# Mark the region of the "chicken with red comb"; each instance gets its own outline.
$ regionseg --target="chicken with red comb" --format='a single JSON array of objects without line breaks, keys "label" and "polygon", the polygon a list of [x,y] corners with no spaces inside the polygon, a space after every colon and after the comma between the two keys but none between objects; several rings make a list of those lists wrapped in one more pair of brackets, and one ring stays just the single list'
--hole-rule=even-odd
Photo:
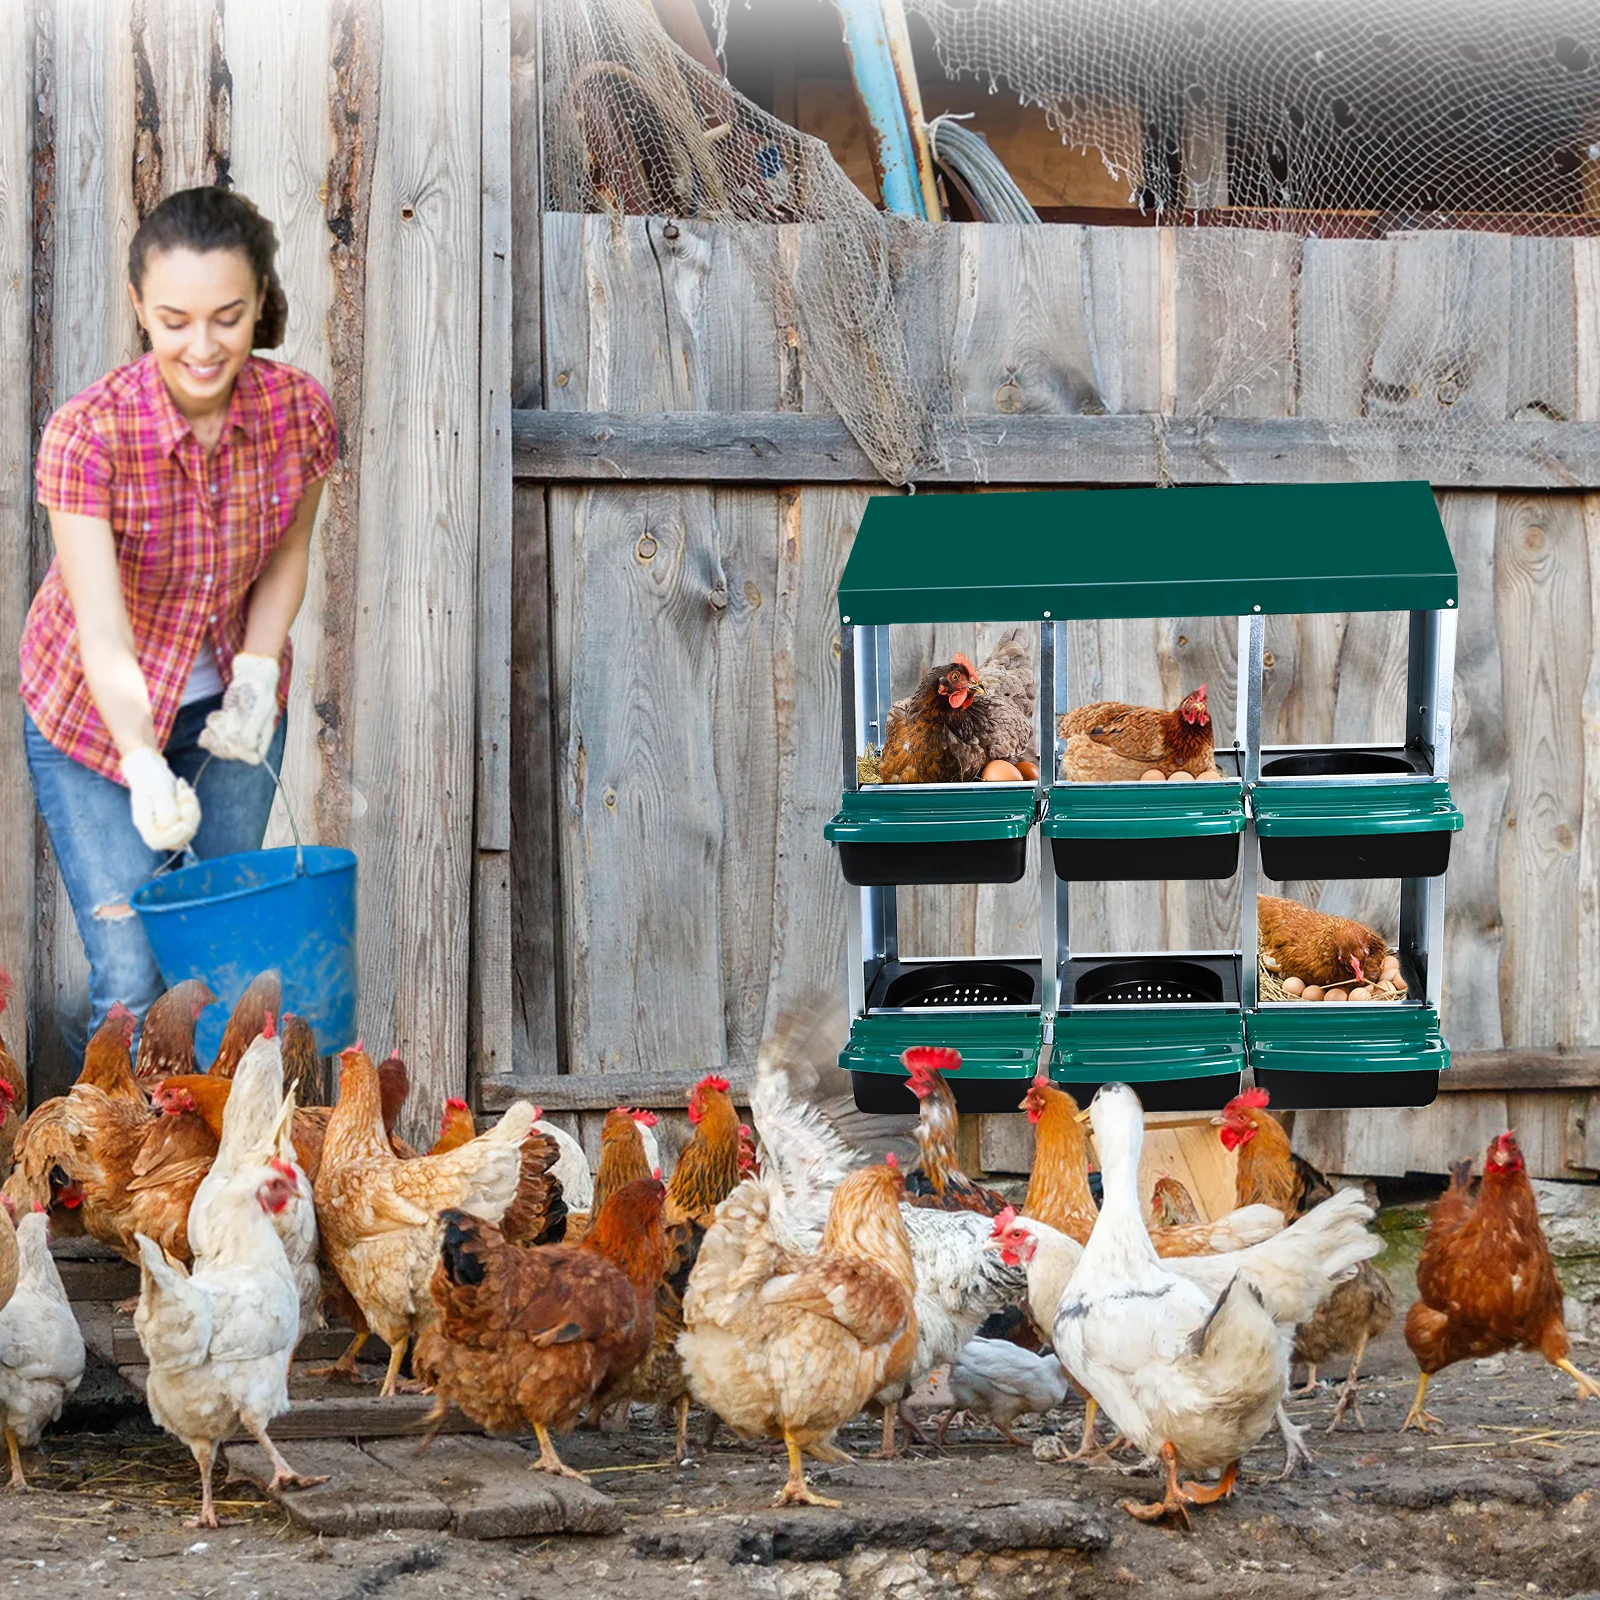
[{"label": "chicken with red comb", "polygon": [[957,1155],[958,1115],[954,1098],[943,1076],[960,1069],[961,1057],[957,1050],[941,1047],[912,1047],[901,1055],[908,1074],[908,1086],[921,1103],[918,1125],[914,1133],[920,1156],[919,1170],[907,1175],[907,1200],[913,1206],[994,1214],[1008,1203],[1003,1196],[971,1181],[962,1170]]}]

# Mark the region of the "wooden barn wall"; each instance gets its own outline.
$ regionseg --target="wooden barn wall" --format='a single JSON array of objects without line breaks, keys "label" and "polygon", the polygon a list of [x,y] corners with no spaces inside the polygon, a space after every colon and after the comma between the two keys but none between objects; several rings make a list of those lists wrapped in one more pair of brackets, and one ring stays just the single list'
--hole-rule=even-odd
[{"label": "wooden barn wall", "polygon": [[[276,222],[291,313],[286,345],[270,354],[310,370],[332,393],[342,434],[314,545],[310,589],[297,627],[285,782],[305,840],[351,846],[360,855],[361,1029],[373,1048],[399,1047],[412,1067],[418,1132],[444,1094],[462,1092],[473,1048],[509,1057],[509,906],[474,886],[507,877],[506,783],[477,778],[480,746],[508,747],[509,621],[506,605],[480,607],[479,558],[504,568],[509,535],[509,395],[496,365],[509,363],[507,12],[505,0],[293,0],[271,5],[198,0],[21,0],[0,8],[0,355],[8,398],[32,394],[32,406],[0,406],[0,655],[13,662],[22,613],[51,552],[47,525],[32,505],[31,454],[48,411],[140,349],[123,285],[127,242],[140,217],[167,192],[190,184],[229,180]],[[32,1022],[36,1094],[67,1072],[49,1019],[82,1003],[84,957],[54,867],[35,832],[15,695],[0,699],[0,953],[22,990],[4,1025],[13,1046]],[[486,1029],[470,1019],[469,938],[475,915],[491,964],[475,981],[499,1020]],[[490,504],[479,472],[499,450]],[[501,274],[484,290],[485,239]],[[280,806],[267,843],[290,839]],[[476,812],[479,789],[503,801]],[[478,694],[479,639],[489,666]]]},{"label": "wooden barn wall", "polygon": [[[839,793],[835,585],[871,486],[554,482],[542,491],[548,521],[556,849],[528,904],[559,904],[564,953],[554,1005],[566,1030],[563,1066],[573,1074],[659,1075],[748,1066],[760,1036],[789,999],[843,985],[844,892],[820,831]],[[1579,981],[1596,944],[1600,697],[1593,638],[1599,498],[1578,493],[1445,491],[1437,496],[1463,582],[1452,781],[1467,819],[1450,878],[1445,1029],[1456,1051],[1585,1051],[1600,1045],[1600,987]],[[1111,411],[1190,413],[1215,402],[1231,330],[1215,326],[1216,235],[1206,241],[1204,270],[1187,271],[1193,236],[1136,229],[950,227],[907,278],[942,309],[937,360],[969,416],[994,416],[1001,384],[1019,385],[1023,411],[1073,414],[1091,397]],[[782,292],[727,232],[658,219],[553,216],[543,219],[543,407],[608,413],[828,411]],[[1600,375],[1577,337],[1595,306],[1597,242],[1438,236],[1409,242],[1336,246],[1246,234],[1238,267],[1282,282],[1276,315],[1293,318],[1296,271],[1363,280],[1380,266],[1412,319],[1452,250],[1475,259],[1437,315],[1436,348],[1503,347],[1508,308],[1525,273],[1560,274],[1573,285],[1573,359],[1544,363],[1562,392],[1510,398],[1507,362],[1459,362],[1482,388],[1469,398],[1493,417],[1535,400],[1564,418],[1600,416]],[[1329,616],[1273,619],[1268,628],[1267,738],[1300,741],[1402,738],[1405,646],[1402,618]],[[1169,618],[1073,625],[1069,645],[1074,700],[1111,696],[1169,703],[1207,679],[1221,735],[1232,736],[1236,625],[1231,619]],[[1203,948],[1233,941],[1238,882],[1110,885],[1074,891],[1074,943],[1084,949]],[[902,949],[975,955],[1037,949],[1036,890],[1022,884],[902,892]],[[1440,1152],[1392,1115],[1333,1114],[1314,1124],[1323,1154],[1348,1134],[1354,1171],[1437,1169],[1444,1148],[1519,1109],[1497,1091],[1449,1098],[1420,1118],[1439,1131]],[[1332,319],[1302,321],[1292,337],[1334,377],[1308,397],[1290,369],[1229,400],[1247,416],[1356,416],[1367,362],[1384,346],[1381,312],[1359,335]],[[953,649],[981,652],[993,629],[896,629],[896,690]],[[1308,901],[1396,929],[1397,885],[1323,882],[1288,886]],[[1581,1128],[1552,1130],[1547,1170],[1594,1160]],[[532,1037],[519,1039],[519,1077],[533,1078]]]}]

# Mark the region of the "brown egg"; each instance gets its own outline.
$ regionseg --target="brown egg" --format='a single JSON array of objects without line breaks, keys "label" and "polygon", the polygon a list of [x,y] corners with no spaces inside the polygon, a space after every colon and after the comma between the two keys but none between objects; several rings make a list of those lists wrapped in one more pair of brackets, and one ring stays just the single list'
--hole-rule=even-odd
[{"label": "brown egg", "polygon": [[1190,782],[1195,781],[1194,775],[1190,772],[1180,769],[1171,774],[1169,780],[1174,782],[1185,781]]},{"label": "brown egg", "polygon": [[1166,774],[1158,769],[1151,768],[1147,770],[1142,774],[1141,781],[1147,782],[1160,781],[1166,781]]},{"label": "brown egg", "polygon": [[1036,763],[1028,760],[1021,760],[1015,764],[1023,779],[1029,781],[1037,781],[1039,774],[1039,768]]},{"label": "brown egg", "polygon": [[1387,953],[1381,965],[1381,972],[1385,974],[1400,970],[1400,961],[1398,955],[1394,953]]},{"label": "brown egg", "polygon": [[983,770],[981,776],[983,782],[1017,782],[1023,780],[1023,775],[1017,766],[1008,761],[996,759],[990,761]]},{"label": "brown egg", "polygon": [[1324,997],[1326,1001],[1333,1001],[1344,1002],[1351,998],[1343,988],[1332,988],[1327,990]]},{"label": "brown egg", "polygon": [[1408,986],[1405,980],[1397,974],[1390,980],[1397,994],[1402,995],[1408,992]]},{"label": "brown egg", "polygon": [[1371,1002],[1374,998],[1374,991],[1371,987],[1360,986],[1350,991],[1349,998],[1351,1002]]},{"label": "brown egg", "polygon": [[1296,997],[1304,996],[1307,987],[1301,978],[1294,976],[1285,980],[1282,986],[1286,994]]},{"label": "brown egg", "polygon": [[1325,992],[1322,987],[1315,985],[1306,985],[1302,991],[1302,998],[1309,1002],[1319,1002],[1324,1000]]}]

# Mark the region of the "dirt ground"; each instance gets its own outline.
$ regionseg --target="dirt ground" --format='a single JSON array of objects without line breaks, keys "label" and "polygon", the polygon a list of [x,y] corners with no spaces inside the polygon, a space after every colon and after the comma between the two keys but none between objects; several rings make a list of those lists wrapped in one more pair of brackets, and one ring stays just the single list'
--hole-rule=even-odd
[{"label": "dirt ground", "polygon": [[[245,1600],[420,1600],[424,1596],[565,1600],[616,1594],[639,1600],[702,1595],[907,1600],[924,1595],[992,1597],[1149,1593],[1301,1600],[1307,1595],[1425,1597],[1510,1593],[1600,1597],[1600,1405],[1578,1406],[1571,1381],[1529,1355],[1451,1369],[1428,1395],[1449,1431],[1425,1438],[1395,1432],[1411,1399],[1416,1369],[1394,1332],[1371,1352],[1363,1408],[1368,1431],[1312,1436],[1321,1458],[1316,1472],[1280,1483],[1281,1446],[1273,1434],[1250,1457],[1234,1500],[1196,1512],[1191,1531],[1133,1524],[1116,1502],[1157,1492],[1154,1476],[1046,1462],[976,1429],[943,1450],[917,1447],[901,1462],[866,1461],[876,1430],[859,1423],[842,1438],[858,1464],[814,1473],[817,1487],[845,1503],[842,1512],[770,1508],[783,1468],[775,1446],[734,1444],[725,1432],[687,1468],[671,1464],[669,1435],[637,1420],[632,1434],[582,1434],[566,1442],[565,1456],[625,1509],[627,1525],[615,1538],[480,1542],[411,1530],[362,1539],[314,1539],[251,1489],[232,1484],[222,1495],[223,1530],[197,1533],[182,1524],[197,1508],[196,1479],[186,1451],[132,1415],[108,1432],[52,1434],[38,1458],[34,1493],[9,1499],[0,1532],[0,1590],[48,1592],[54,1600],[175,1594]],[[1298,1421],[1320,1431],[1332,1409],[1327,1395],[1292,1405]],[[1077,1435],[1076,1407],[1049,1416],[1033,1434]],[[1574,1349],[1579,1365],[1600,1365],[1592,1343]]]}]

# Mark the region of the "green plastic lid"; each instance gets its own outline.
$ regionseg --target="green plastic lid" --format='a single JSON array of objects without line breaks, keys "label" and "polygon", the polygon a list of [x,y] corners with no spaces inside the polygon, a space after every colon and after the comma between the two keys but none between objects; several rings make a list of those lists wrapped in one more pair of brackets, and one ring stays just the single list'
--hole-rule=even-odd
[{"label": "green plastic lid", "polygon": [[825,838],[834,843],[930,843],[1014,839],[1025,836],[1034,822],[1038,807],[1038,791],[1033,785],[991,784],[942,787],[904,784],[870,786],[843,793],[841,809],[824,827]]},{"label": "green plastic lid", "polygon": [[1451,798],[1447,779],[1426,777],[1389,782],[1297,783],[1293,780],[1266,780],[1251,787],[1251,803],[1258,833],[1266,837],[1291,838],[1453,831],[1463,829],[1463,815]]},{"label": "green plastic lid", "polygon": [[1203,837],[1243,833],[1245,822],[1242,782],[1234,777],[1217,781],[1090,784],[1065,782],[1048,790],[1041,832],[1048,837],[1092,839],[1141,839]]},{"label": "green plastic lid", "polygon": [[857,626],[918,622],[1440,610],[1457,604],[1457,573],[1431,489],[1425,481],[1383,483],[1273,485],[957,494],[876,495],[869,500],[838,590],[840,620]]},{"label": "green plastic lid", "polygon": [[1245,1024],[1252,1066],[1269,1070],[1319,1072],[1438,1071],[1449,1068],[1449,1049],[1441,1035],[1437,1010],[1431,1006],[1398,1002],[1350,1005],[1280,1002],[1250,1013]]},{"label": "green plastic lid", "polygon": [[1117,1007],[1092,1010],[1062,1010],[1058,1015],[1049,1075],[1055,1080],[1086,1082],[1118,1081],[1133,1084],[1230,1074],[1242,1071],[1245,1061],[1243,1017],[1236,1009],[1173,1006],[1151,1007]]}]

